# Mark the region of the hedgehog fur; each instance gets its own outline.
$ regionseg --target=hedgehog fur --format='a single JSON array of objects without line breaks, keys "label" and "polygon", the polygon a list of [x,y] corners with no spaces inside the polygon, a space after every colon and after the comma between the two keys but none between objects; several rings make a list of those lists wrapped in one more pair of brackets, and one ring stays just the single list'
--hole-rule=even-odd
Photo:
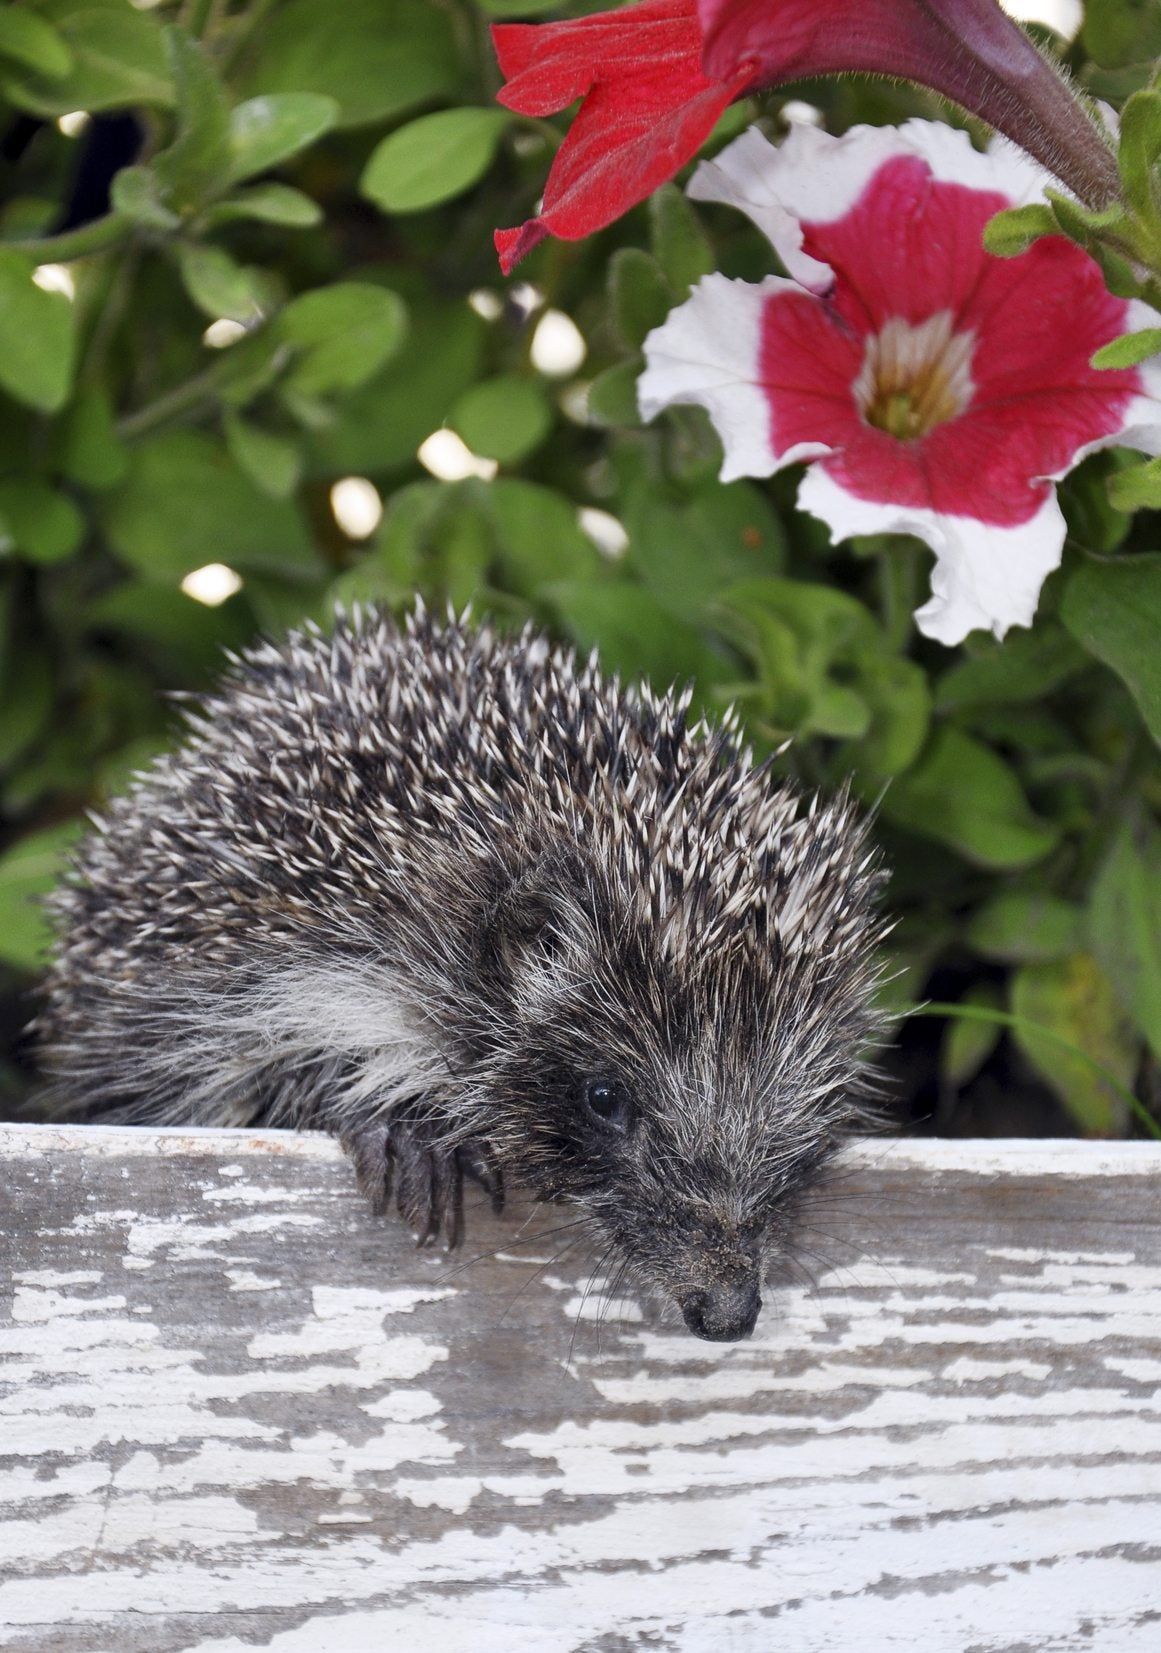
[{"label": "hedgehog fur", "polygon": [[460,1238],[464,1175],[480,1179],[501,1204],[505,1183],[539,1199],[568,1197],[621,1268],[676,1303],[698,1336],[728,1340],[753,1329],[763,1280],[792,1249],[796,1214],[842,1140],[863,1122],[871,1089],[880,873],[862,821],[844,795],[824,803],[776,782],[739,742],[734,719],[691,722],[689,692],[628,689],[529,630],[511,640],[465,618],[438,625],[419,607],[401,627],[380,611],[339,618],[331,636],[311,627],[233,659],[220,689],[189,712],[185,744],[141,774],[96,822],[53,903],[58,940],[37,1028],[54,1106],[108,1123],[304,1126],[337,1134],[377,1208],[394,1194],[422,1238]]}]

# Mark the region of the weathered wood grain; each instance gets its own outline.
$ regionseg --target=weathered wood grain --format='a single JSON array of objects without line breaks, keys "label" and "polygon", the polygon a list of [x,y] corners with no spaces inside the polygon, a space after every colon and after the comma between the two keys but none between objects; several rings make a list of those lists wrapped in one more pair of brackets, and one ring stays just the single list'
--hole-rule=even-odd
[{"label": "weathered wood grain", "polygon": [[807,1238],[818,1288],[788,1287],[747,1345],[706,1346],[637,1305],[584,1296],[589,1260],[480,1212],[462,1258],[415,1251],[406,1235],[366,1214],[335,1148],[317,1138],[0,1127],[0,1645],[24,1653],[380,1653],[432,1649],[481,1653],[840,1653],[1155,1652],[1161,1645],[1161,1151],[1131,1144],[877,1143],[853,1151],[847,1175]]}]

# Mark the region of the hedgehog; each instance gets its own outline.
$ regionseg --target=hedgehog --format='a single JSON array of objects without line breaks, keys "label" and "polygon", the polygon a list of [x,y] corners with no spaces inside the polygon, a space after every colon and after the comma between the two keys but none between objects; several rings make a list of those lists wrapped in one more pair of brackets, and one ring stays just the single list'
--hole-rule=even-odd
[{"label": "hedgehog", "polygon": [[737,716],[693,720],[690,690],[627,687],[530,628],[517,637],[451,614],[439,624],[419,605],[402,623],[372,608],[232,656],[220,687],[185,710],[184,744],[140,774],[94,823],[52,905],[56,942],[37,1026],[51,1107],[105,1123],[313,1128],[337,1136],[376,1212],[394,1200],[423,1242],[461,1240],[465,1177],[483,1183],[498,1210],[508,1188],[536,1201],[564,1200],[625,1274],[676,1307],[695,1336],[727,1342],[753,1331],[765,1284],[791,1255],[803,1202],[874,1103],[881,866],[847,791],[825,802],[778,781],[741,741]]}]

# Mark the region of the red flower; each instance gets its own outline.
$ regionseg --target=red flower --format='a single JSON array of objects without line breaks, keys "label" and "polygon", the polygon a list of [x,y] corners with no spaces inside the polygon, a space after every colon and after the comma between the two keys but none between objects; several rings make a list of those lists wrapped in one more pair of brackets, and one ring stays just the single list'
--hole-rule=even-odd
[{"label": "red flower", "polygon": [[496,25],[492,32],[501,68],[508,79],[498,100],[519,113],[542,117],[582,98],[581,108],[550,169],[541,212],[518,228],[498,231],[495,240],[505,274],[548,234],[574,240],[600,229],[643,199],[693,157],[728,104],[750,88],[821,74],[867,72],[911,80],[951,98],[1016,141],[1086,201],[1103,205],[1116,191],[1116,168],[1110,147],[1066,85],[994,0],[642,0],[635,5],[565,23]]},{"label": "red flower", "polygon": [[755,78],[756,64],[730,65],[720,79],[708,79],[701,70],[702,39],[694,0],[645,0],[625,10],[551,25],[497,24],[491,32],[506,82],[498,101],[520,113],[537,116],[555,112],[583,96],[582,107],[552,165],[540,214],[516,229],[496,231],[495,242],[505,274],[549,233],[563,239],[579,239],[605,226],[653,192],[695,154],[724,109]]},{"label": "red flower", "polygon": [[827,523],[836,542],[854,535],[907,532],[924,540],[935,553],[931,598],[915,615],[921,631],[950,645],[976,629],[1031,624],[1043,578],[1060,562],[1066,529],[1053,484],[1095,449],[1111,445],[1161,452],[1161,367],[1094,370],[1091,355],[1120,334],[1157,326],[1161,318],[1144,304],[1111,295],[1089,254],[1061,237],[1046,237],[1012,260],[994,257],[982,247],[982,229],[998,210],[1042,199],[1048,174],[1006,143],[977,153],[964,133],[939,123],[912,121],[899,128],[853,127],[841,138],[801,126],[776,151],[754,127],[694,174],[691,197],[737,205],[768,235],[788,274],[750,283],[710,274],[643,342],[647,368],[638,382],[639,405],[646,418],[677,402],[704,405],[724,445],[723,479],[769,475],[791,464],[806,464],[797,504]]}]

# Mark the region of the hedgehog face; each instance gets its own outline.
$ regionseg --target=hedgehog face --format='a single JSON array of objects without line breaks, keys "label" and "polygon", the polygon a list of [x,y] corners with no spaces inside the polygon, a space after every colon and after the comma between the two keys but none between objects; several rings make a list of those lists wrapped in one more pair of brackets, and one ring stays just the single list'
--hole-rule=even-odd
[{"label": "hedgehog face", "polygon": [[636,996],[610,1004],[606,966],[599,966],[584,984],[575,985],[552,1002],[545,995],[491,1077],[494,1116],[501,1122],[503,1162],[512,1176],[542,1198],[568,1198],[582,1209],[597,1231],[598,1252],[608,1254],[601,1272],[631,1278],[674,1303],[694,1335],[719,1342],[751,1334],[760,1308],[763,1282],[791,1252],[801,1199],[827,1157],[847,1100],[835,1098],[833,1133],[823,1112],[812,1111],[809,1135],[789,1093],[766,1068],[737,1064],[735,1049],[721,1049],[720,1031],[687,1026],[680,1046]]},{"label": "hedgehog face", "polygon": [[704,959],[692,978],[667,957],[647,924],[558,882],[549,898],[540,880],[525,883],[506,910],[504,950],[507,962],[505,1024],[513,1032],[490,1064],[486,1082],[495,1134],[507,1170],[541,1198],[568,1197],[583,1209],[607,1247],[607,1273],[634,1278],[675,1304],[694,1335],[719,1342],[747,1337],[758,1319],[763,1281],[791,1252],[797,1208],[853,1111],[843,1077],[857,1078],[853,1057],[795,1040],[786,1009],[794,976],[777,977],[775,962],[746,952]]}]

